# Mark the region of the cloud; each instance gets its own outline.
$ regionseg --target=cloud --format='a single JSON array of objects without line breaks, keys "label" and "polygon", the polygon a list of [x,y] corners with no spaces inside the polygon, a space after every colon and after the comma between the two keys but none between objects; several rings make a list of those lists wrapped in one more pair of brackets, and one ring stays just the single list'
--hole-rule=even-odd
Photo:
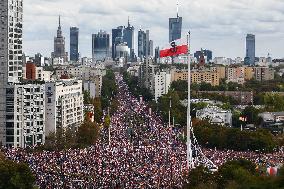
[{"label": "cloud", "polygon": [[[83,56],[91,56],[91,34],[97,32],[101,29],[110,33],[112,28],[122,25],[126,25],[128,16],[136,29],[135,34],[135,43],[137,43],[137,32],[140,27],[150,30],[150,34],[155,46],[167,44],[168,38],[168,18],[176,16],[176,10],[175,1],[163,0],[142,0],[136,1],[123,0],[24,0],[24,51],[31,55],[40,52],[48,56],[53,50],[53,39],[56,33],[58,22],[58,14],[62,15],[63,32],[66,39],[66,49],[69,49],[69,26],[76,26],[80,28],[80,51]],[[193,50],[197,50],[201,48],[205,48],[213,50],[214,55],[231,57],[244,56],[245,36],[248,33],[254,33],[257,37],[257,54],[261,55],[266,54],[268,50],[276,57],[284,57],[283,52],[283,45],[278,44],[284,44],[284,2],[281,0],[213,0],[180,0],[180,14],[183,18],[183,27],[184,33],[191,29],[192,37],[192,43]]]}]

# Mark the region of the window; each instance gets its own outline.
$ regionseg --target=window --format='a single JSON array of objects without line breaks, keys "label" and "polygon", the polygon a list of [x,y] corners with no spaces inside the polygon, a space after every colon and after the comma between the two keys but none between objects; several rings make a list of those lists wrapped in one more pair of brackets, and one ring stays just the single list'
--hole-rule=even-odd
[{"label": "window", "polygon": [[48,98],[48,103],[51,103],[51,98]]}]

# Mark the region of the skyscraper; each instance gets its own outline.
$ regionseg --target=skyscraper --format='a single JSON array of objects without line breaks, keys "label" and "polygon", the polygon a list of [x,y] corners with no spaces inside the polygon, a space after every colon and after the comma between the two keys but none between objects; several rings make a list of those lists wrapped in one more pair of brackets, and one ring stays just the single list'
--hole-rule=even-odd
[{"label": "skyscraper", "polygon": [[112,29],[112,58],[115,59],[116,57],[116,45],[117,45],[123,42],[123,38],[124,26],[120,26],[115,29]]},{"label": "skyscraper", "polygon": [[145,57],[146,55],[146,32],[140,29],[138,32],[138,57],[141,59]]},{"label": "skyscraper", "polygon": [[72,61],[77,62],[79,59],[79,28],[75,27],[71,27],[70,30],[70,61]]},{"label": "skyscraper", "polygon": [[177,4],[177,17],[175,18],[169,18],[169,42],[171,42],[181,38],[182,26],[182,17],[179,17],[178,8],[178,2]]},{"label": "skyscraper", "polygon": [[[130,22],[128,18],[128,26],[124,29],[123,36],[123,42],[126,42],[131,51],[135,52],[134,51],[134,27],[130,25]],[[134,56],[133,54],[132,56]]]},{"label": "skyscraper", "polygon": [[[15,131],[14,128],[14,122],[8,122],[7,119],[12,120],[17,120],[13,114],[9,114],[9,112],[14,112],[14,89],[12,84],[19,83],[22,76],[22,49],[23,9],[23,0],[16,0],[10,1],[4,0],[6,1],[0,1],[0,21],[1,25],[0,30],[0,143],[6,144],[6,141],[15,141],[13,136]],[[11,98],[8,96],[11,94]]]},{"label": "skyscraper", "polygon": [[255,63],[255,35],[251,34],[247,34],[246,39],[246,60],[248,61],[245,61],[246,63],[250,65],[254,65]]},{"label": "skyscraper", "polygon": [[123,26],[120,26],[115,29],[112,29],[112,57],[114,60],[117,56],[116,55],[116,46],[122,43],[126,43],[128,47],[130,50],[130,59],[133,60],[135,56],[134,51],[134,27],[130,25],[130,22],[128,18],[128,25],[127,27]]},{"label": "skyscraper", "polygon": [[149,40],[149,30],[146,30],[146,32],[141,29],[138,32],[138,57],[141,59],[145,58],[147,56],[153,56],[153,40]]},{"label": "skyscraper", "polygon": [[61,20],[59,15],[59,24],[57,32],[57,35],[54,39],[54,51],[51,56],[53,57],[51,58],[60,58],[64,59],[65,62],[69,61],[68,60],[68,54],[69,53],[65,52],[65,37],[63,37],[62,33],[61,24]]},{"label": "skyscraper", "polygon": [[104,61],[108,56],[109,58],[110,44],[110,35],[108,34],[104,31],[101,31],[97,33],[99,34],[93,34],[92,37],[92,55],[93,61]]}]

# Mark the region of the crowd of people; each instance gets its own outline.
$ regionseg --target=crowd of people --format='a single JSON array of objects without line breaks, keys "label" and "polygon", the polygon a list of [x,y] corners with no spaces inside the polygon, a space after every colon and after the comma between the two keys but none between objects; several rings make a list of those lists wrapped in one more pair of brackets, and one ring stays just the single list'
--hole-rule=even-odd
[{"label": "crowd of people", "polygon": [[[187,171],[186,152],[186,144],[180,139],[182,135],[182,129],[173,129],[163,122],[161,118],[156,114],[151,112],[145,102],[132,96],[127,86],[120,75],[116,75],[117,84],[119,88],[116,98],[119,103],[118,110],[112,115],[110,127],[102,130],[100,138],[96,145],[83,149],[73,149],[57,152],[48,152],[48,151],[29,153],[22,149],[2,149],[6,157],[15,161],[28,163],[36,178],[36,184],[41,188],[145,188],[182,188],[184,180],[184,175]],[[272,164],[283,163],[283,152],[278,152],[274,154],[270,155],[254,152],[244,152],[222,151],[207,149],[202,149],[204,155],[208,157],[215,165],[219,166],[229,160],[244,158],[256,162],[262,161]]]}]

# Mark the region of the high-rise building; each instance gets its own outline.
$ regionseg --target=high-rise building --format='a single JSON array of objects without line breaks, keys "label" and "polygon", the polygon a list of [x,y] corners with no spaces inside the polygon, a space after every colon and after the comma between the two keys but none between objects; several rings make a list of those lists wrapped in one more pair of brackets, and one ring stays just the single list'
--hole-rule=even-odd
[{"label": "high-rise building", "polygon": [[246,59],[248,60],[244,62],[248,64],[250,65],[254,65],[255,63],[255,35],[251,34],[247,34],[246,39]]},{"label": "high-rise building", "polygon": [[117,27],[116,29],[112,29],[112,58],[115,59],[116,57],[116,45],[117,45],[123,42],[123,36],[124,28],[126,27],[122,26]]},{"label": "high-rise building", "polygon": [[63,37],[62,33],[61,24],[61,20],[59,15],[59,24],[57,32],[57,35],[54,39],[54,51],[51,56],[53,57],[51,58],[62,58],[66,63],[68,60],[68,54],[69,53],[65,52],[65,37]]},{"label": "high-rise building", "polygon": [[138,56],[141,60],[147,56],[149,56],[153,57],[153,50],[154,52],[153,45],[153,40],[149,40],[149,30],[146,30],[146,32],[140,29],[138,32]]},{"label": "high-rise building", "polygon": [[130,22],[128,18],[128,26],[124,29],[123,36],[123,42],[126,42],[127,44],[127,45],[132,53],[130,56],[133,58],[134,58],[134,27],[130,25]]},{"label": "high-rise building", "polygon": [[14,103],[9,103],[10,100],[13,102],[14,101],[13,97],[9,99],[8,95],[10,92],[10,88],[15,87],[11,84],[19,83],[21,79],[22,75],[22,53],[22,40],[23,18],[23,0],[7,0],[3,1],[0,1],[0,21],[1,25],[0,30],[0,144],[5,145],[10,141],[14,141],[14,137],[13,133],[17,131],[14,130],[14,122],[8,122],[7,119],[12,120],[16,119],[14,116]]},{"label": "high-rise building", "polygon": [[177,17],[175,18],[169,18],[169,42],[171,42],[181,38],[182,26],[182,17],[179,16],[178,7],[179,6],[177,2]]},{"label": "high-rise building", "polygon": [[70,61],[72,61],[77,62],[79,59],[79,28],[75,27],[71,27],[70,30]]},{"label": "high-rise building", "polygon": [[108,34],[104,31],[101,31],[97,33],[99,34],[93,34],[92,37],[92,55],[93,61],[104,61],[104,60],[111,55],[109,55],[110,47],[110,35]]},{"label": "high-rise building", "polygon": [[127,27],[123,26],[120,26],[115,29],[112,29],[112,58],[114,59],[117,57],[116,52],[116,46],[123,43],[124,44],[126,44],[130,50],[130,57],[133,61],[135,57],[134,48],[134,27],[130,25],[130,22],[128,18],[128,25]]}]

